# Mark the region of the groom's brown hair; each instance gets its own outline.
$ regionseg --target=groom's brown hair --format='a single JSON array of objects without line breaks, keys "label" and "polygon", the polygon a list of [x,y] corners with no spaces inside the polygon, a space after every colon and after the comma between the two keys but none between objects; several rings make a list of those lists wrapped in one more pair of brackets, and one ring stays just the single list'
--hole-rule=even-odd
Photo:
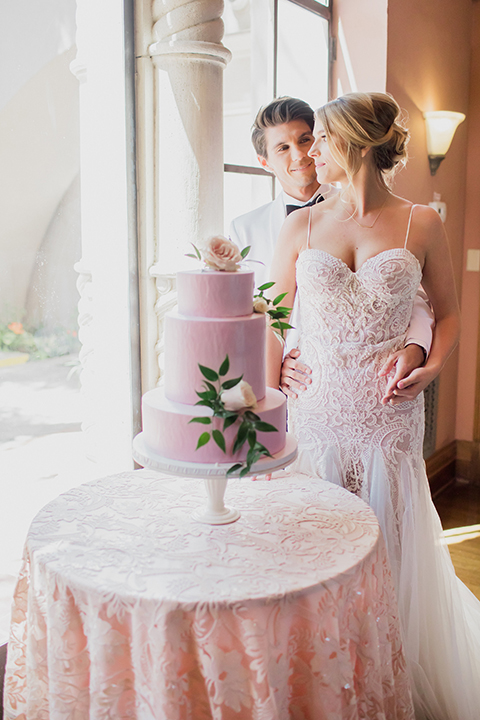
[{"label": "groom's brown hair", "polygon": [[265,134],[265,129],[297,120],[304,120],[309,126],[312,132],[314,125],[314,111],[307,103],[297,98],[285,96],[274,100],[259,110],[252,127],[252,134],[251,139],[257,154],[267,159],[267,154]]}]

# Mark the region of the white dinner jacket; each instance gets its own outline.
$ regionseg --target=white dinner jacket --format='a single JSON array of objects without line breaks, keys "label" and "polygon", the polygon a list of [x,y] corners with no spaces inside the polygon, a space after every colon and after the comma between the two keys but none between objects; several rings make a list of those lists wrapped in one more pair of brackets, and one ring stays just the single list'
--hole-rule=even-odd
[{"label": "white dinner jacket", "polygon": [[[251,269],[255,271],[255,282],[257,287],[269,280],[269,273],[276,243],[286,216],[284,194],[282,191],[274,200],[233,220],[230,227],[230,236],[232,240],[241,250],[248,246],[252,246],[247,259],[258,261],[251,264]],[[257,263],[262,261],[262,265]]]},{"label": "white dinner jacket", "polygon": [[[269,273],[277,239],[286,216],[285,206],[290,198],[282,191],[274,200],[233,220],[230,227],[230,237],[241,250],[248,246],[252,246],[247,258],[260,261],[264,264],[251,263],[255,273],[256,288],[269,280]],[[434,322],[434,315],[425,292],[420,288],[414,302],[411,321],[407,332],[406,345],[414,343],[423,347],[428,355],[432,341]],[[289,331],[287,339],[286,352],[295,347],[298,334],[293,331]],[[296,327],[298,323],[298,304],[296,300],[290,323]],[[331,192],[331,187],[327,186],[327,192]],[[326,186],[320,186],[320,194],[322,190]]]}]

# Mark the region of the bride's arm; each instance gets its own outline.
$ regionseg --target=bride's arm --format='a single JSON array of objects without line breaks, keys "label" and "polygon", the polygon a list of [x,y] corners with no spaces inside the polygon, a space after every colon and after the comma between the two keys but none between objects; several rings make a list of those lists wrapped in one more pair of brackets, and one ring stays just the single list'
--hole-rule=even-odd
[{"label": "bride's arm", "polygon": [[431,350],[426,365],[415,370],[406,378],[398,382],[398,387],[402,391],[402,400],[412,399],[422,390],[439,374],[458,342],[460,330],[460,315],[449,248],[443,224],[436,212],[426,207],[422,207],[421,215],[418,219],[426,239],[422,284],[425,288],[434,310],[436,322]]},{"label": "bride's arm", "polygon": [[[289,216],[283,226],[276,245],[270,272],[270,280],[276,283],[268,292],[268,296],[272,299],[285,292],[287,293],[280,305],[293,308],[296,291],[296,284],[295,265],[300,249],[301,243],[299,238],[306,238],[308,211],[299,210]],[[279,389],[283,355],[284,343],[269,325],[267,331],[267,386]]]}]

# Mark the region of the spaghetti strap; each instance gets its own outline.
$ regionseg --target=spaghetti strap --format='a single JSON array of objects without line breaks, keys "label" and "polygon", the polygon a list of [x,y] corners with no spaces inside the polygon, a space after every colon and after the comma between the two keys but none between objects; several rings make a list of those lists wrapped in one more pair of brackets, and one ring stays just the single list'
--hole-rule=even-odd
[{"label": "spaghetti strap", "polygon": [[410,228],[413,212],[414,207],[417,205],[413,204],[412,204],[410,212],[409,217],[406,234],[404,246],[405,250],[407,245],[409,234]]},{"label": "spaghetti strap", "polygon": [[312,211],[313,207],[314,206],[310,206],[309,211],[308,225],[307,234],[307,239],[306,248],[309,249],[310,247],[311,224]]}]

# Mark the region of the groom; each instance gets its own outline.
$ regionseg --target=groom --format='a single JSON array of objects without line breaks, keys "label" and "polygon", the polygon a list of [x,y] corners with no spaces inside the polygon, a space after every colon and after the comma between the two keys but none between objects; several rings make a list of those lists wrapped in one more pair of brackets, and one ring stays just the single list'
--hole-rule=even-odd
[{"label": "groom", "polygon": [[[301,100],[289,97],[280,97],[259,110],[252,129],[252,140],[260,166],[275,175],[283,191],[272,201],[233,220],[230,229],[230,236],[240,249],[250,246],[249,259],[260,261],[264,265],[256,265],[255,278],[257,287],[267,281],[277,239],[286,216],[297,209],[323,200],[325,195],[332,192],[332,187],[318,184],[313,159],[307,155],[313,141],[314,112],[308,104]],[[415,386],[400,389],[397,384],[402,380],[406,381],[411,372],[424,363],[430,349],[434,319],[425,295],[420,291],[416,298],[404,348],[390,356],[380,372],[387,376],[395,367],[395,373],[389,381],[383,401],[396,404],[412,398]],[[310,384],[310,369],[298,361],[300,351],[294,347],[297,335],[291,331],[287,349],[292,348],[285,357],[282,369],[282,391],[294,398]],[[295,327],[295,307],[294,307],[291,321]]]}]

